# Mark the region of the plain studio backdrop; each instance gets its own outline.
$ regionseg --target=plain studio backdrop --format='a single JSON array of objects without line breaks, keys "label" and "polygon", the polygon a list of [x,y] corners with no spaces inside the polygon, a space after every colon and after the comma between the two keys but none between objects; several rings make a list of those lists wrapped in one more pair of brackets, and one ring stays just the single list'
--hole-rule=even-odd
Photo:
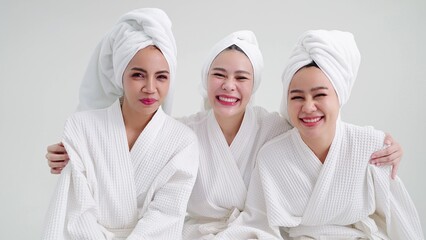
[{"label": "plain studio backdrop", "polygon": [[1,195],[0,220],[2,239],[39,239],[45,214],[58,177],[50,174],[45,155],[47,146],[60,141],[64,122],[77,106],[79,85],[93,50],[102,37],[116,22],[121,15],[135,8],[148,7],[162,8],[171,18],[178,48],[178,71],[173,116],[184,116],[200,110],[201,98],[198,91],[202,63],[210,48],[220,39],[233,31],[247,29],[256,33],[265,61],[265,66],[262,83],[256,95],[256,104],[264,107],[270,111],[278,111],[281,95],[281,74],[291,50],[299,35],[310,29],[335,29],[349,31],[354,34],[362,56],[362,62],[351,98],[343,110],[343,120],[359,125],[371,125],[392,135],[404,147],[404,154],[399,173],[416,206],[422,222],[423,230],[426,231],[426,147],[424,138],[426,134],[425,114],[426,90],[426,35],[425,31],[426,15],[426,0],[412,1],[381,0],[337,1],[229,1],[225,0],[207,1],[194,0],[188,1],[47,1],[1,0],[0,17],[0,105],[1,109],[0,128],[0,172]]}]

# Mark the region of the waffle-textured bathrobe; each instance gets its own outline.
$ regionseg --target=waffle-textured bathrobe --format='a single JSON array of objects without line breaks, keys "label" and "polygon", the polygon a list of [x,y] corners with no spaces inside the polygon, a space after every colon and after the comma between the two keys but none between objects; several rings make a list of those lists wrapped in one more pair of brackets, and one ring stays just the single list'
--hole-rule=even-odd
[{"label": "waffle-textured bathrobe", "polygon": [[338,122],[335,136],[326,159],[323,164],[303,141],[298,131],[294,129],[266,144],[260,151],[258,156],[259,172],[259,179],[254,181],[260,181],[265,196],[266,210],[270,227],[280,227],[285,236],[289,236],[296,239],[303,237],[318,239],[327,237],[333,239],[354,239],[358,238],[379,239],[424,239],[417,212],[413,203],[401,180],[397,177],[394,181],[390,177],[390,166],[379,167],[369,164],[369,160],[372,153],[382,148],[385,134],[370,127],[360,127],[342,122]]},{"label": "waffle-textured bathrobe", "polygon": [[69,163],[61,175],[48,212],[43,239],[181,239],[182,229],[188,200],[196,178],[198,163],[198,149],[196,137],[190,129],[167,115],[159,108],[138,138],[129,152],[125,128],[119,102],[118,101],[110,107],[106,109],[75,113],[66,123],[63,142],[70,158]]},{"label": "waffle-textured bathrobe", "polygon": [[188,216],[185,222],[183,234],[183,239],[221,239],[218,235],[236,220],[239,214],[244,208],[248,187],[258,151],[270,139],[289,130],[291,126],[281,117],[276,113],[268,113],[264,108],[248,106],[246,110],[243,121],[237,134],[231,145],[229,147],[212,110],[200,113],[181,120],[195,132],[199,140],[200,150],[200,158],[199,171],[193,191],[188,204]]}]

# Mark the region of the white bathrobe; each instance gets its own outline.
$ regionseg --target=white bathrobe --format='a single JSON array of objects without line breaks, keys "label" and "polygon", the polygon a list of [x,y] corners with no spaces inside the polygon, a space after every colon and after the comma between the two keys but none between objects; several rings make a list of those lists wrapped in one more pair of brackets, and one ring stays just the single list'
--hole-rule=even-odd
[{"label": "white bathrobe", "polygon": [[183,234],[183,239],[212,239],[236,219],[244,207],[248,187],[258,151],[265,142],[290,129],[290,125],[276,113],[269,113],[261,107],[247,107],[242,124],[230,147],[229,147],[215,118],[212,110],[200,113],[181,120],[183,122],[194,130],[198,138],[200,146],[200,160],[199,171],[193,191],[188,204],[188,216],[185,222]]},{"label": "white bathrobe", "polygon": [[76,113],[66,123],[63,142],[70,157],[69,163],[62,173],[49,208],[43,239],[180,239],[189,196],[196,178],[199,152],[196,137],[190,129],[166,115],[160,107],[129,151],[125,128],[119,102],[118,100],[110,108]]},{"label": "white bathrobe", "polygon": [[338,121],[335,137],[323,165],[303,141],[296,128],[264,145],[258,154],[259,176],[256,181],[260,181],[264,192],[269,223],[273,227],[280,227],[284,237],[290,237],[296,239],[345,239],[367,238],[372,239],[424,239],[417,212],[412,201],[399,178],[395,180],[390,180],[390,167],[376,167],[368,163],[372,153],[383,148],[384,134],[370,127],[359,127]]}]

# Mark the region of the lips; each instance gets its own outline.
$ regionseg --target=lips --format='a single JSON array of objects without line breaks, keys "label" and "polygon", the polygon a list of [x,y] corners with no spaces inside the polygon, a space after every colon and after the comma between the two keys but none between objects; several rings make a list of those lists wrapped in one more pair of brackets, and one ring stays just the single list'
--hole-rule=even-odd
[{"label": "lips", "polygon": [[153,98],[142,98],[144,99],[140,99],[140,102],[144,104],[145,105],[150,105],[154,104],[157,100]]},{"label": "lips", "polygon": [[310,127],[312,127],[318,125],[324,117],[322,116],[317,116],[315,117],[309,117],[299,118],[303,125]]},{"label": "lips", "polygon": [[224,95],[218,95],[220,96],[216,96],[217,101],[223,105],[229,106],[233,106],[237,104],[240,100],[240,99],[235,97]]}]

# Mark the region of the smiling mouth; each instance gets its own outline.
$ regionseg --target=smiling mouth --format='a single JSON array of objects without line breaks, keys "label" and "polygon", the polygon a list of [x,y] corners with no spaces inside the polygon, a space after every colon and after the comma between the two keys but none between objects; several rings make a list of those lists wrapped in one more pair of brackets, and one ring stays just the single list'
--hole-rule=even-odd
[{"label": "smiling mouth", "polygon": [[232,104],[233,104],[239,101],[239,99],[238,98],[230,97],[220,96],[218,96],[215,98],[221,102]]},{"label": "smiling mouth", "polygon": [[316,123],[320,121],[323,117],[316,117],[314,118],[300,118],[301,121],[305,123]]}]

